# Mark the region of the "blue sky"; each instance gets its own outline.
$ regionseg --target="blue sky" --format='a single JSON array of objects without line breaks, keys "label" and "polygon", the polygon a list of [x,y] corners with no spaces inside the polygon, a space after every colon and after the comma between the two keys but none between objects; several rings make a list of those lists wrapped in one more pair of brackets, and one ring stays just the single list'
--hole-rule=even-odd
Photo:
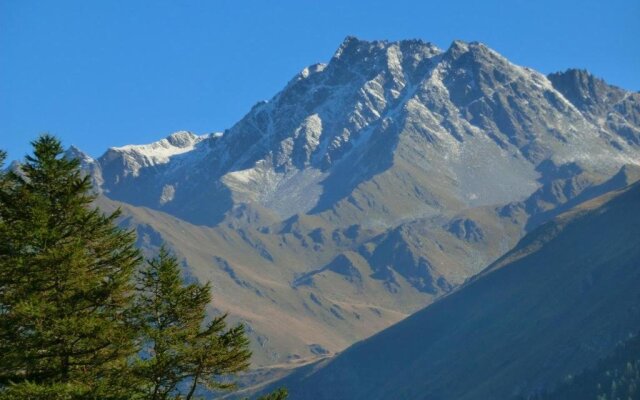
[{"label": "blue sky", "polygon": [[354,35],[363,39],[389,39],[420,38],[446,49],[454,39],[482,41],[515,62],[547,73],[572,67],[586,68],[609,82],[631,90],[640,90],[640,0],[577,1],[545,0],[462,1],[374,0],[270,1],[120,0],[64,1],[0,0],[0,148],[10,151],[10,159],[20,158],[31,149],[28,143],[45,130],[59,136],[66,145],[74,144],[96,157],[110,146],[151,142],[183,128],[200,134],[226,129],[245,114],[255,102],[272,97],[295,74],[309,64],[328,61],[346,35]]}]

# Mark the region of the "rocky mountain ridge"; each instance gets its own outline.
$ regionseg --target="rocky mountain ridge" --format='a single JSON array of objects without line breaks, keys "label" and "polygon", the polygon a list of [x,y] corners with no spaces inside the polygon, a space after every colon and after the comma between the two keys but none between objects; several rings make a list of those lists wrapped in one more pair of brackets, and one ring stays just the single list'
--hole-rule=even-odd
[{"label": "rocky mountain ridge", "polygon": [[269,101],[257,103],[241,120],[224,132],[201,136],[181,131],[153,144],[110,149],[96,160],[72,148],[69,155],[80,158],[101,195],[99,203],[107,209],[120,205],[126,210],[124,224],[138,230],[141,247],[152,252],[161,241],[167,241],[181,257],[190,278],[215,282],[214,305],[246,323],[254,337],[256,360],[261,365],[305,360],[337,351],[400,320],[448,292],[509,250],[524,233],[569,207],[625,185],[640,176],[640,94],[613,87],[583,71],[572,70],[548,76],[514,64],[482,43],[457,41],[444,51],[425,41],[364,41],[348,36],[328,63],[306,67]]}]

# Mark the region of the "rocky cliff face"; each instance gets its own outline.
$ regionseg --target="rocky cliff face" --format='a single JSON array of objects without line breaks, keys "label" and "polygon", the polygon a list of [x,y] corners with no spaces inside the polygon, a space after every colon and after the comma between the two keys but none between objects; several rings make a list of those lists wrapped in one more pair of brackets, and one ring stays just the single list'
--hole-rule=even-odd
[{"label": "rocky cliff face", "polygon": [[552,217],[555,211],[620,186],[629,179],[612,178],[626,164],[625,177],[635,176],[634,167],[640,164],[640,95],[611,86],[585,72],[572,70],[548,76],[512,63],[483,44],[455,41],[446,51],[424,41],[363,41],[349,36],[328,63],[306,67],[269,101],[257,103],[239,122],[224,132],[200,136],[181,131],[153,144],[112,148],[95,161],[75,151],[93,176],[106,208],[120,202],[130,217],[125,222],[150,239],[140,244],[152,250],[158,240],[168,241],[184,259],[185,267],[194,278],[216,282],[215,305],[249,324],[256,339],[258,363],[267,364],[317,356],[319,348],[334,352],[399,320],[455,287],[512,247],[526,230]]}]

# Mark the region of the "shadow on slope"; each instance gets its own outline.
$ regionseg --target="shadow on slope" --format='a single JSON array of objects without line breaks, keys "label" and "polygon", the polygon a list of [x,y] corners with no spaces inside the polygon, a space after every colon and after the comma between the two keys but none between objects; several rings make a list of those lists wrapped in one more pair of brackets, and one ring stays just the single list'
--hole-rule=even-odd
[{"label": "shadow on slope", "polygon": [[553,385],[569,374],[575,374],[611,352],[619,341],[640,329],[640,294],[637,290],[640,280],[640,183],[618,192],[600,197],[558,217],[529,234],[510,252],[455,292],[394,326],[348,349],[326,365],[300,371],[279,384],[288,385],[292,399],[473,399],[502,398],[533,394]]}]

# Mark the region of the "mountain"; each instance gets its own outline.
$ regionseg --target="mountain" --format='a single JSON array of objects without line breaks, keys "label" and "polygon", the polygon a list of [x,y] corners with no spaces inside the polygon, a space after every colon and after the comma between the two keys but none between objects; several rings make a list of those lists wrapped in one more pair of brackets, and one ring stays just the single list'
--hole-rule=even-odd
[{"label": "mountain", "polygon": [[[614,353],[617,344],[635,336],[640,330],[640,214],[640,182],[621,190],[610,193],[585,203],[540,226],[523,238],[515,248],[450,294],[401,322],[368,339],[354,345],[330,361],[302,369],[285,381],[293,399],[461,399],[494,399],[527,398],[552,389],[567,377],[579,375],[585,368],[593,368],[598,360]],[[625,364],[616,367],[623,371]]]},{"label": "mountain", "polygon": [[[517,66],[482,44],[455,41],[446,52],[422,41],[368,42],[348,37],[327,65],[319,64],[306,68],[269,102],[260,102],[240,121],[224,133],[199,137],[183,131],[150,145],[113,148],[99,159],[103,178],[102,190],[113,199],[166,211],[192,223],[216,226],[237,203],[254,202],[284,218],[297,214],[332,212],[341,218],[360,221],[365,213],[374,212],[383,225],[400,219],[438,213],[442,206],[464,208],[508,202],[517,197],[527,197],[538,185],[539,178],[548,179],[554,170],[570,163],[611,174],[625,163],[637,163],[640,140],[640,94],[625,92],[577,70],[545,76],[530,69]],[[501,185],[491,185],[500,174]]]},{"label": "mountain", "polygon": [[239,122],[223,132],[201,135],[181,131],[152,144],[112,148],[95,160],[72,148],[68,155],[80,158],[101,196],[98,203],[105,208],[124,207],[124,225],[137,230],[142,248],[151,253],[163,240],[170,244],[182,261],[188,278],[214,282],[214,305],[247,325],[254,342],[255,363],[264,366],[287,363],[296,364],[328,356],[399,321],[457,287],[513,247],[524,234],[563,211],[612,189],[620,188],[640,177],[640,94],[613,87],[583,71],[572,70],[548,76],[514,64],[481,43],[456,41],[445,51],[421,40],[367,41],[348,36],[328,63],[303,68],[273,99],[256,104]]}]

